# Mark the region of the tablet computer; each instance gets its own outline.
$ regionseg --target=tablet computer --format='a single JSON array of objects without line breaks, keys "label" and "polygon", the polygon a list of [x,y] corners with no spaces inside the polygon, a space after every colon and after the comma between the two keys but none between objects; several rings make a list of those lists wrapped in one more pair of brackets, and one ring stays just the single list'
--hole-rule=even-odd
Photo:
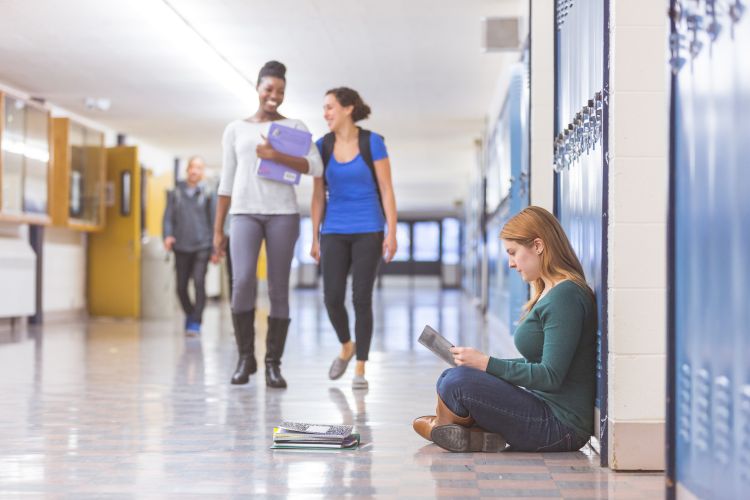
[{"label": "tablet computer", "polygon": [[418,340],[423,345],[440,358],[442,359],[452,366],[456,366],[453,356],[449,349],[455,346],[438,333],[438,332],[428,325],[426,325]]}]

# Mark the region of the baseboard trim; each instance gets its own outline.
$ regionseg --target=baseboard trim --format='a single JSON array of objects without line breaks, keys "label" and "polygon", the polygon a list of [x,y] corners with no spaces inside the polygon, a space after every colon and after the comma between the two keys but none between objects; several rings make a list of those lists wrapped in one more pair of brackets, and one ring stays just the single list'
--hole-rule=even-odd
[{"label": "baseboard trim", "polygon": [[79,309],[67,310],[43,312],[43,324],[62,323],[66,323],[84,320],[88,318],[87,311],[83,308]]},{"label": "baseboard trim", "polygon": [[24,330],[27,326],[28,322],[27,317],[0,317],[0,333],[10,333],[19,331]]},{"label": "baseboard trim", "polygon": [[665,422],[641,422],[619,421],[609,420],[609,465],[611,469],[621,471],[663,471],[665,467]]}]

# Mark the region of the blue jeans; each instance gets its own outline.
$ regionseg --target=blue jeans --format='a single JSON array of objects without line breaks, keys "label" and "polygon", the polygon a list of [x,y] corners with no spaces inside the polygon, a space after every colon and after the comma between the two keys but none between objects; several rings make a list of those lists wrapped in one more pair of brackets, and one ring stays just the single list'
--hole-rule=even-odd
[{"label": "blue jeans", "polygon": [[515,451],[548,452],[561,452],[578,450],[587,442],[554,416],[549,406],[541,399],[529,391],[482,371],[467,367],[457,367],[443,371],[437,382],[437,391],[439,396],[450,410],[460,417],[471,416],[482,429],[491,432],[501,434]]}]

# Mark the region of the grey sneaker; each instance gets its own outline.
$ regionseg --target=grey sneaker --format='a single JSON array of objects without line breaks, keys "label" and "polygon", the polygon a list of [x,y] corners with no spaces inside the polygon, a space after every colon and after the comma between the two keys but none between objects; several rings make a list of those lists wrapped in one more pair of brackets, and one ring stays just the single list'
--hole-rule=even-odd
[{"label": "grey sneaker", "polygon": [[364,376],[356,375],[355,376],[352,381],[352,389],[355,390],[367,390],[369,385],[367,380],[366,380]]},{"label": "grey sneaker", "polygon": [[353,355],[348,359],[343,359],[338,356],[336,356],[329,370],[329,377],[331,380],[335,380],[341,377],[345,372],[351,359],[355,356]]}]

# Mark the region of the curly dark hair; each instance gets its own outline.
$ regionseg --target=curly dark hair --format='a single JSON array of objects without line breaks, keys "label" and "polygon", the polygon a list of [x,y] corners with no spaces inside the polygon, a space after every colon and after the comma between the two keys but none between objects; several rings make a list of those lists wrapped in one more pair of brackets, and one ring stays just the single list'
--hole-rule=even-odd
[{"label": "curly dark hair", "polygon": [[347,87],[339,87],[327,91],[325,95],[333,95],[340,104],[345,107],[353,106],[352,119],[355,122],[368,118],[371,112],[371,108],[365,103],[357,91]]},{"label": "curly dark hair", "polygon": [[275,77],[285,81],[286,68],[285,65],[277,61],[273,60],[265,63],[263,67],[260,69],[257,80],[258,85],[264,77]]}]

